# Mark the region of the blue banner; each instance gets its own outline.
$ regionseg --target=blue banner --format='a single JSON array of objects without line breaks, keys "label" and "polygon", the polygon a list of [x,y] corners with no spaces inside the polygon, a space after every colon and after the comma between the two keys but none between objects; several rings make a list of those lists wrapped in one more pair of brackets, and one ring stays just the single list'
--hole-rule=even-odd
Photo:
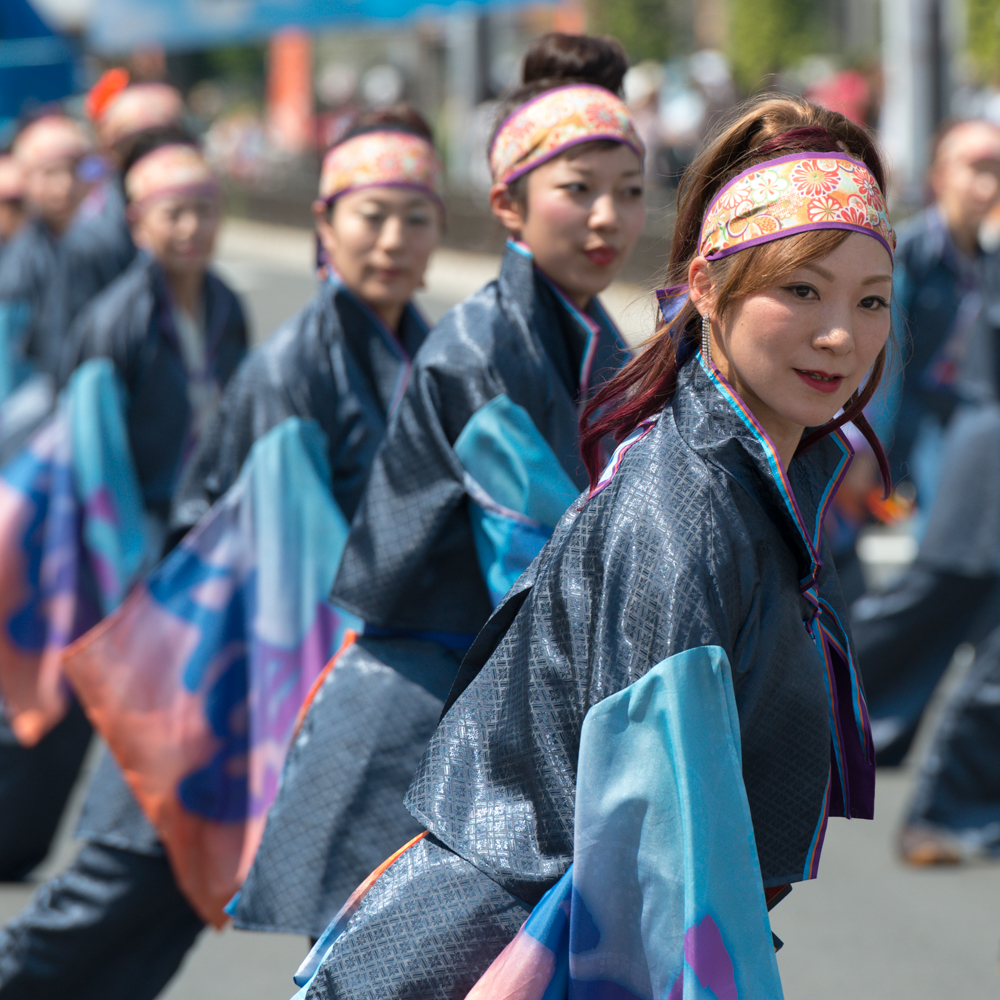
[{"label": "blue banner", "polygon": [[[121,52],[146,44],[157,44],[169,49],[199,48],[264,38],[281,28],[292,26],[313,29],[342,24],[349,25],[388,23],[407,18],[437,14],[458,5],[455,0],[361,0],[183,0],[103,0],[93,6],[87,38],[91,46],[102,52]],[[461,0],[461,7],[515,6],[520,0]]]}]

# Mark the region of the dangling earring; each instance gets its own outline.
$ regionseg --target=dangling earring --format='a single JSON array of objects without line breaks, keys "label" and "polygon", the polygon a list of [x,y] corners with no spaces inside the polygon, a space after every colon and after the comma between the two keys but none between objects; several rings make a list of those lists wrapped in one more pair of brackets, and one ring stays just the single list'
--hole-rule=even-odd
[{"label": "dangling earring", "polygon": [[711,322],[708,315],[703,315],[701,326],[701,352],[705,363],[710,369],[711,365]]}]

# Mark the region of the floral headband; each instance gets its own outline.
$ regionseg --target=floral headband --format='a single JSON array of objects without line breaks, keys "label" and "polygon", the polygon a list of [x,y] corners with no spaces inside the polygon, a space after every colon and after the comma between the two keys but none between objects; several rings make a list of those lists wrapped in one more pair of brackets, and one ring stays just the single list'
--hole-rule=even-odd
[{"label": "floral headband", "polygon": [[597,140],[613,140],[628,146],[643,160],[645,149],[628,108],[616,95],[602,87],[589,84],[573,84],[549,90],[529,101],[512,113],[498,128],[489,151],[489,163],[494,183],[509,183],[574,145]]},{"label": "floral headband", "polygon": [[130,211],[134,213],[154,199],[179,195],[218,197],[221,189],[217,178],[199,150],[193,146],[184,144],[168,144],[154,149],[137,160],[125,176],[125,186],[130,202]]},{"label": "floral headband", "polygon": [[442,169],[440,160],[432,144],[423,137],[405,131],[379,130],[358,135],[332,147],[323,160],[318,195],[329,204],[344,193],[362,188],[381,186],[403,187],[424,193],[442,202]]},{"label": "floral headband", "polygon": [[715,260],[746,248],[812,230],[837,229],[861,232],[879,240],[892,258],[896,242],[882,192],[874,176],[865,164],[844,154],[826,153],[795,153],[758,164],[738,175],[718,192],[705,215],[699,241],[699,254],[709,260]]}]

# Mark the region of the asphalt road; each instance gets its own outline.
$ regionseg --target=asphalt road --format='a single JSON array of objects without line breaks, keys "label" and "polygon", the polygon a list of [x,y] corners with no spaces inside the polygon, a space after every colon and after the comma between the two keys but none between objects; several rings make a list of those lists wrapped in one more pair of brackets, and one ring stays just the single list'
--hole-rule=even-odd
[{"label": "asphalt road", "polygon": [[[910,790],[910,771],[879,771],[875,822],[832,820],[826,838],[819,880],[797,886],[772,914],[772,926],[786,944],[778,956],[787,1000],[983,1000],[1000,997],[997,948],[1000,941],[1000,865],[979,864],[950,869],[913,871],[896,862],[893,847],[895,829]],[[230,931],[205,933],[164,995],[165,1000],[287,1000],[295,991],[290,977],[309,947],[304,938]],[[256,340],[263,338],[304,303],[313,292],[308,233],[232,221],[222,236],[219,269],[245,297]],[[432,268],[420,301],[432,319],[495,275],[497,259],[442,251]],[[605,300],[633,343],[650,327],[651,306],[638,288],[614,288]],[[41,879],[66,865],[76,851],[69,835],[79,803],[79,787],[76,801],[65,821],[56,852],[37,875]],[[0,921],[13,916],[27,901],[33,886],[0,886]]]}]

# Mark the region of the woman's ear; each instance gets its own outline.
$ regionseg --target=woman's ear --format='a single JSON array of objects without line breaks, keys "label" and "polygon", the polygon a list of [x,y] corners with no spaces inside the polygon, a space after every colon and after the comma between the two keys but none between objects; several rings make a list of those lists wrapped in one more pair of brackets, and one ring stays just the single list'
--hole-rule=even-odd
[{"label": "woman's ear", "polygon": [[520,236],[524,221],[524,217],[521,204],[512,198],[508,186],[503,183],[497,183],[491,187],[489,195],[490,206],[493,213],[510,233],[516,237]]},{"label": "woman's ear", "polygon": [[316,199],[311,206],[318,238],[328,256],[332,257],[335,251],[336,243],[335,233],[331,221],[332,209],[322,199]]},{"label": "woman's ear", "polygon": [[709,262],[702,256],[698,256],[691,263],[689,267],[688,279],[689,293],[692,302],[702,316],[711,316],[713,301],[713,284]]}]

